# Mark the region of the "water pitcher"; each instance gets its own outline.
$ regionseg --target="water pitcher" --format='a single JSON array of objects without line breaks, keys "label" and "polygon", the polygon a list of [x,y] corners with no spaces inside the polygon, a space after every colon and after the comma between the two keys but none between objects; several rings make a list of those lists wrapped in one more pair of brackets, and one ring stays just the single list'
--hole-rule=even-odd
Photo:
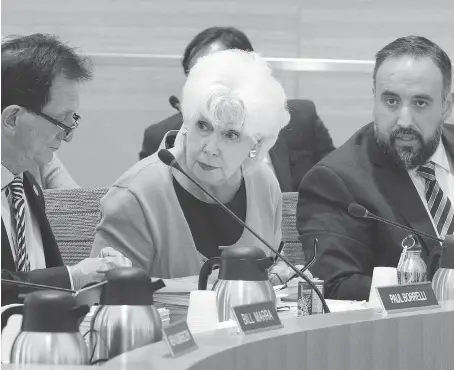
[{"label": "water pitcher", "polygon": [[153,283],[145,271],[139,268],[131,267],[111,269],[106,275],[107,282],[103,287],[100,299],[100,305],[93,315],[90,326],[90,353],[94,353],[92,362],[97,363],[110,359],[120,354],[142,346],[162,340],[162,322],[159,314],[153,303],[153,293],[166,285],[161,279]]},{"label": "water pitcher", "polygon": [[14,364],[74,365],[81,365],[88,364],[88,352],[84,341],[79,331],[79,320],[88,313],[88,306],[76,306],[75,298],[69,293],[57,291],[45,290],[28,294],[25,298],[23,306],[6,309],[2,314],[2,320],[7,320],[13,314],[23,314],[21,331],[16,338],[11,349],[10,362]]},{"label": "water pitcher", "polygon": [[450,300],[454,300],[454,247],[443,247],[442,249],[440,261],[440,266],[434,275],[432,282],[432,287],[434,291],[436,297],[439,302]]},{"label": "water pitcher", "polygon": [[421,246],[416,236],[410,235],[403,240],[402,245],[403,249],[397,269],[398,279],[398,284],[407,284],[427,281],[427,268],[425,263],[421,256]]},{"label": "water pitcher", "polygon": [[276,302],[276,297],[272,286],[268,279],[268,274],[267,270],[273,263],[263,250],[254,246],[233,246],[225,248],[222,252],[221,257],[215,257],[207,260],[201,269],[199,277],[199,290],[206,290],[208,277],[214,266],[219,265],[220,269],[218,279],[213,286],[213,290],[217,291],[217,302],[219,321],[226,321],[234,318],[232,307],[239,305],[247,304],[265,301],[271,301]]}]

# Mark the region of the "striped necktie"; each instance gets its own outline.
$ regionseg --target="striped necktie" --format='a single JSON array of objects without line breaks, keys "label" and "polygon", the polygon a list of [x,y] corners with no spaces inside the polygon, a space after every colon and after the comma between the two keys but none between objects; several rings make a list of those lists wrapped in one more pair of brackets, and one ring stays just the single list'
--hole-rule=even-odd
[{"label": "striped necktie", "polygon": [[440,187],[435,175],[435,163],[431,161],[423,165],[419,166],[416,172],[425,179],[425,195],[430,213],[440,236],[443,237],[454,232],[454,207],[450,200]]},{"label": "striped necktie", "polygon": [[25,200],[23,182],[21,176],[16,176],[6,189],[6,195],[8,198],[9,191],[11,192],[13,213],[15,221],[16,231],[16,244],[15,246],[16,258],[15,262],[16,266],[16,271],[30,271],[30,265],[25,242]]}]

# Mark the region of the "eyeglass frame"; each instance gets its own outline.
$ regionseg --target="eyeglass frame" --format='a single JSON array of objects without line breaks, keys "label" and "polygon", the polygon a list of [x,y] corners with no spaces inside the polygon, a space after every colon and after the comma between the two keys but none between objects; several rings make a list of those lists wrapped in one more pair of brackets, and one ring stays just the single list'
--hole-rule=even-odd
[{"label": "eyeglass frame", "polygon": [[81,120],[81,116],[74,112],[72,116],[72,118],[74,122],[72,126],[67,126],[63,123],[55,119],[44,113],[35,111],[34,110],[27,107],[24,107],[32,113],[37,115],[43,118],[49,122],[55,125],[65,132],[65,136],[64,139],[68,138],[75,130],[79,125]]}]

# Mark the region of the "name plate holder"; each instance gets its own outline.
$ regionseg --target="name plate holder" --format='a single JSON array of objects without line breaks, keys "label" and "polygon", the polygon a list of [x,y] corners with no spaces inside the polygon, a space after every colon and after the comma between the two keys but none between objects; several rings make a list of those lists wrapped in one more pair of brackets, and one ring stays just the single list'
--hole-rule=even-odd
[{"label": "name plate holder", "polygon": [[440,306],[436,298],[430,282],[423,282],[421,283],[415,283],[411,284],[376,287],[379,298],[384,312],[391,313],[416,310],[428,308],[436,308]]},{"label": "name plate holder", "polygon": [[180,321],[163,328],[163,332],[165,340],[168,346],[171,353],[172,357],[176,357],[181,355],[192,351],[197,349],[198,347],[189,329],[186,321]]},{"label": "name plate holder", "polygon": [[239,327],[244,334],[250,334],[262,331],[275,329],[283,327],[277,312],[274,301],[265,301],[262,302],[237,306],[233,307],[233,310]]}]

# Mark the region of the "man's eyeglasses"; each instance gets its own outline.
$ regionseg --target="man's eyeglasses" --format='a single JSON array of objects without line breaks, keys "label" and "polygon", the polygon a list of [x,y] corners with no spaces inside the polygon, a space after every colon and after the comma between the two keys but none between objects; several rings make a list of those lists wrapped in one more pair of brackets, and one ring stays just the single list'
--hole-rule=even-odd
[{"label": "man's eyeglasses", "polygon": [[73,113],[72,116],[72,125],[68,126],[61,122],[51,117],[46,114],[41,112],[37,112],[28,108],[27,108],[29,111],[45,119],[49,122],[59,127],[59,128],[65,132],[65,136],[64,139],[68,138],[80,124],[81,118],[77,113]]}]

